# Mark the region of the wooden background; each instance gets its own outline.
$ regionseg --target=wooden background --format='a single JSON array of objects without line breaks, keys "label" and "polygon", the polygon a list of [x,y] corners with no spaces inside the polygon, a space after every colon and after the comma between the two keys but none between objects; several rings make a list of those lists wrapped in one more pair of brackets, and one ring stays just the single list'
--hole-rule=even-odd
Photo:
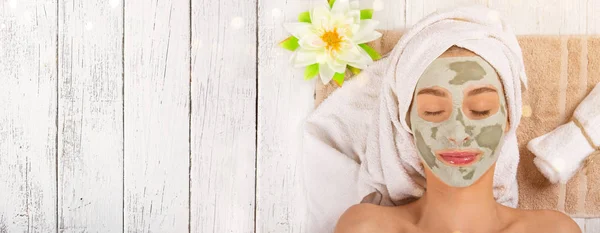
[{"label": "wooden background", "polygon": [[[17,0],[0,0],[0,232],[199,232],[203,233],[302,232],[304,210],[299,163],[302,121],[313,108],[314,82],[303,81],[302,70],[292,68],[288,61],[290,53],[277,47],[277,43],[288,36],[281,23],[294,21],[299,13],[324,0]],[[361,0],[361,6],[375,9],[383,30],[408,27],[435,10],[462,4],[480,3],[499,10],[520,34],[600,34],[600,1],[590,0]],[[576,219],[585,232],[600,232],[600,219]]]}]

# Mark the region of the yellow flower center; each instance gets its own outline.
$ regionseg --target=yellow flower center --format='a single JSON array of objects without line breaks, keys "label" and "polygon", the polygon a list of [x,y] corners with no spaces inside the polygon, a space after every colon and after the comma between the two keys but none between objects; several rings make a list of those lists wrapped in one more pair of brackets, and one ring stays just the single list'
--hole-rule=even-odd
[{"label": "yellow flower center", "polygon": [[331,31],[326,31],[326,32],[322,34],[321,38],[326,44],[326,48],[331,51],[333,50],[338,52],[341,46],[342,38],[337,31],[337,28],[335,28]]}]

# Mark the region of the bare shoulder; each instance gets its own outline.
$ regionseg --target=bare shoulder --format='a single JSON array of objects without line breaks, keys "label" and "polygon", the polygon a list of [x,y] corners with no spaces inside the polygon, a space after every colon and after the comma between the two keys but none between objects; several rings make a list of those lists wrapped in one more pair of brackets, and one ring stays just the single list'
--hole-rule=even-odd
[{"label": "bare shoulder", "polygon": [[374,231],[377,226],[377,217],[380,213],[381,208],[379,206],[371,204],[358,204],[352,206],[345,211],[342,215],[338,221],[335,229],[335,233],[339,233],[354,232],[358,233],[363,232],[370,232]]},{"label": "bare shoulder", "polygon": [[561,212],[553,210],[520,210],[521,214],[518,215],[523,217],[518,220],[518,225],[521,229],[525,228],[529,232],[543,232],[566,233],[580,233],[582,232],[578,225],[572,218],[565,214]]},{"label": "bare shoulder", "polygon": [[383,233],[388,232],[398,232],[410,226],[410,224],[402,219],[402,215],[399,215],[398,208],[394,207],[387,207],[363,203],[365,204],[358,204],[351,207],[345,211],[338,221],[335,229],[335,233],[343,233],[350,232],[354,233],[379,232]]},{"label": "bare shoulder", "polygon": [[561,212],[553,210],[541,210],[539,215],[538,220],[542,222],[546,222],[550,225],[554,225],[552,228],[553,231],[559,233],[580,233],[582,232],[578,225],[572,218],[565,214]]}]

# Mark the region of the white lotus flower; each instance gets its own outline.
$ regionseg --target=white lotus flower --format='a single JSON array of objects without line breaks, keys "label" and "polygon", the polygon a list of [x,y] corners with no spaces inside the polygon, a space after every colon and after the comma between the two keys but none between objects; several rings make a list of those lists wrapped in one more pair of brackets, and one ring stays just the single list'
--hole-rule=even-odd
[{"label": "white lotus flower", "polygon": [[287,31],[298,39],[299,47],[291,58],[292,62],[296,68],[303,67],[315,64],[319,64],[319,73],[322,81],[325,85],[333,78],[336,73],[344,73],[348,65],[362,70],[374,61],[367,52],[358,45],[375,40],[381,37],[381,33],[375,31],[378,21],[370,19],[361,20],[361,14],[358,1],[340,0],[336,0],[330,10],[329,6],[321,6],[313,9],[310,13],[311,23],[302,22],[290,23],[284,25]]}]

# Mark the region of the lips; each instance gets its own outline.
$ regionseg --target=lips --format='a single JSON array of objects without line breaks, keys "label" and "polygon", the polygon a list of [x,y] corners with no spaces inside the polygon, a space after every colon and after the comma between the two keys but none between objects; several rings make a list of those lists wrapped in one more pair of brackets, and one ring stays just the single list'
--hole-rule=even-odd
[{"label": "lips", "polygon": [[473,163],[478,160],[478,159],[482,154],[482,152],[478,150],[446,150],[442,151],[435,152],[439,159],[445,162],[449,165],[462,166],[469,165]]}]

